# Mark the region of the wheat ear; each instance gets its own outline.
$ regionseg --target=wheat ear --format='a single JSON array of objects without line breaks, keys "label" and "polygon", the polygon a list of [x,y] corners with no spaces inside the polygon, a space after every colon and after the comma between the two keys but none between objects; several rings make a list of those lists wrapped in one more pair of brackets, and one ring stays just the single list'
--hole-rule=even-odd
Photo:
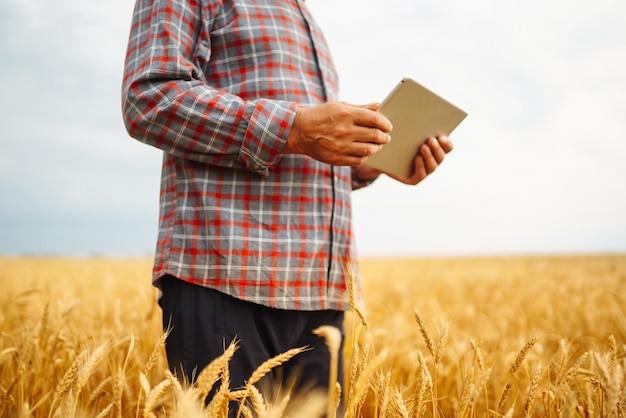
[{"label": "wheat ear", "polygon": [[566,370],[568,356],[568,352],[564,338],[559,341],[559,348],[558,352],[555,366],[556,370],[556,385],[558,390],[561,390],[561,386],[565,380],[566,376],[567,368]]},{"label": "wheat ear", "polygon": [[356,275],[353,268],[349,268],[348,271],[349,297],[349,301],[351,309],[356,313],[365,327],[369,326],[366,314],[356,300]]},{"label": "wheat ear", "polygon": [[479,346],[474,338],[470,338],[470,344],[474,352],[475,358],[481,372],[484,370],[484,362],[482,354]]},{"label": "wheat ear", "polygon": [[420,332],[427,347],[433,358],[435,363],[439,362],[438,361],[437,347],[427,327],[423,318],[419,312],[419,311],[416,307],[414,310],[414,315],[419,327]]},{"label": "wheat ear", "polygon": [[497,413],[503,410],[505,403],[509,395],[512,385],[511,378],[518,370],[529,351],[533,347],[537,340],[536,337],[526,343],[522,350],[518,354],[509,372],[509,377],[499,401],[497,409]]},{"label": "wheat ear", "polygon": [[219,388],[213,397],[213,398],[209,404],[205,409],[208,413],[207,415],[212,417],[215,416],[224,416],[228,415],[229,401],[231,400],[230,395],[230,376],[228,364],[225,364],[221,371],[221,380]]},{"label": "wheat ear", "polygon": [[244,397],[241,400],[239,410],[237,416],[240,416],[247,397],[250,391],[250,387],[257,383],[274,368],[288,361],[293,357],[307,350],[307,347],[299,347],[287,351],[267,360],[259,366],[257,368],[252,374],[246,384]]},{"label": "wheat ear", "polygon": [[511,376],[515,374],[521,365],[521,364],[530,350],[535,344],[537,342],[537,338],[535,337],[528,341],[519,353],[514,362],[511,368],[510,373]]},{"label": "wheat ear", "polygon": [[392,396],[392,400],[391,409],[396,413],[393,415],[402,418],[409,418],[410,416],[409,412],[404,401],[402,394],[398,389],[395,389]]},{"label": "wheat ear", "polygon": [[93,373],[95,369],[103,358],[107,355],[110,350],[110,344],[102,344],[95,349],[79,372],[74,389],[74,400],[73,411],[75,411],[77,406],[78,397],[82,389],[86,384],[88,379]]},{"label": "wheat ear", "polygon": [[291,349],[268,360],[261,364],[253,373],[248,380],[247,385],[252,385],[257,383],[257,382],[274,368],[288,361],[293,357],[307,350],[306,346],[297,348]]},{"label": "wheat ear", "polygon": [[236,341],[232,341],[223,354],[215,359],[201,371],[196,381],[196,387],[200,398],[204,402],[209,393],[222,374],[222,372],[228,368],[228,365],[238,347]]},{"label": "wheat ear", "polygon": [[65,373],[57,386],[50,410],[52,414],[53,407],[67,395],[75,383],[78,377],[80,367],[89,354],[89,350],[85,348],[74,361]]},{"label": "wheat ear", "polygon": [[167,332],[163,332],[160,337],[147,362],[143,372],[146,376],[148,373],[152,369],[162,350],[165,345],[165,342],[168,334]]},{"label": "wheat ear", "polygon": [[146,399],[144,406],[143,412],[144,416],[148,416],[152,414],[152,411],[156,403],[161,396],[165,391],[167,387],[171,385],[171,381],[169,379],[165,379],[158,384],[147,394]]}]

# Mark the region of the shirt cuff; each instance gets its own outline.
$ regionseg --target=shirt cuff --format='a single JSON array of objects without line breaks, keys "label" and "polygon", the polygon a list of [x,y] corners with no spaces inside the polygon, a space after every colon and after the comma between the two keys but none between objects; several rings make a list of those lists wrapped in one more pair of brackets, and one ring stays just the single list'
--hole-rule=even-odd
[{"label": "shirt cuff", "polygon": [[281,152],[286,144],[286,139],[290,132],[297,112],[297,104],[293,102],[279,101],[266,99],[262,99],[256,102],[250,117],[244,140],[240,150],[240,159],[248,169],[255,171],[265,176],[269,174],[270,168],[276,164],[282,156]]}]

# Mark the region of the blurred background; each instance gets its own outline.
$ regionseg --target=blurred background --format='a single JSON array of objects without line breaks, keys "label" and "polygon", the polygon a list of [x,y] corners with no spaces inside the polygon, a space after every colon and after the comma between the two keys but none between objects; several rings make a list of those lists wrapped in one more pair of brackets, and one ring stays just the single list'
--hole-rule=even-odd
[{"label": "blurred background", "polygon": [[[465,255],[599,253],[626,252],[626,3],[622,0],[530,0],[523,2],[484,0],[465,2],[457,0],[307,0],[307,4],[326,33],[341,79],[341,100],[356,103],[380,102],[403,76],[411,77],[470,113],[451,137],[456,147],[436,173],[414,188],[384,178],[353,194],[357,247],[362,256],[415,255]],[[161,152],[129,138],[122,124],[120,94],[124,55],[134,1],[128,0],[86,1],[0,0],[0,197],[0,253],[146,255],[153,252],[157,226]]]}]

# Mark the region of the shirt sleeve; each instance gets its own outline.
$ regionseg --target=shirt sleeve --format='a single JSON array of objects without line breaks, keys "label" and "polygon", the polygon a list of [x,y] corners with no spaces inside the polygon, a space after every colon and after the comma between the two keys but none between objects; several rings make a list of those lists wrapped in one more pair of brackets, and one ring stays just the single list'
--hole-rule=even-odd
[{"label": "shirt sleeve", "polygon": [[254,171],[267,176],[271,167],[278,162],[295,117],[297,103],[267,99],[246,100],[212,86],[198,63],[211,56],[211,41],[208,32],[219,6],[191,0],[178,1],[168,0],[138,0],[134,12],[125,64],[122,97],[122,108],[125,126],[132,137],[178,157],[205,163]]}]

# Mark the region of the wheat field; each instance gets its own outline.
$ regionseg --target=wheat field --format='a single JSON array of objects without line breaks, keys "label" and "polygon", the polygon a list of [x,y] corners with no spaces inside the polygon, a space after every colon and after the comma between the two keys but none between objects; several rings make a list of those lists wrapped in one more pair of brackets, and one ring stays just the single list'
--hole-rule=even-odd
[{"label": "wheat field", "polygon": [[[229,401],[236,401],[242,417],[308,417],[340,415],[337,406],[342,397],[346,417],[618,417],[626,416],[626,255],[469,258],[364,259],[361,264],[366,307],[349,314],[346,320],[345,382],[335,382],[328,394],[297,394],[284,387],[266,394],[254,385],[267,371],[299,354],[299,347],[261,365],[243,388],[230,392],[224,384],[208,406],[202,401],[213,382],[228,382],[228,360],[237,347],[231,345],[222,356],[206,368],[194,387],[182,386],[167,370],[156,290],[150,286],[150,259],[0,257],[0,417],[226,417]],[[336,329],[319,329],[319,334],[335,353]]]}]

